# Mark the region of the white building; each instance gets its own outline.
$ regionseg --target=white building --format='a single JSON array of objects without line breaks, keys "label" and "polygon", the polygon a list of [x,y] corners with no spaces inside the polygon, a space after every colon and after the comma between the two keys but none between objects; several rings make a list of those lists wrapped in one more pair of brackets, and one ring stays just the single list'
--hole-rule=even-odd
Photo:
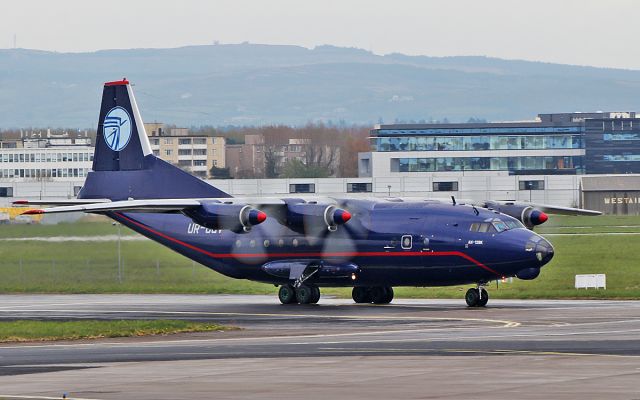
[{"label": "white building", "polygon": [[40,133],[22,134],[18,137],[0,139],[0,179],[5,182],[19,181],[64,180],[71,178],[78,178],[82,181],[92,167],[94,149],[92,145],[92,140],[87,133],[67,133],[55,135],[48,132],[44,135]]}]

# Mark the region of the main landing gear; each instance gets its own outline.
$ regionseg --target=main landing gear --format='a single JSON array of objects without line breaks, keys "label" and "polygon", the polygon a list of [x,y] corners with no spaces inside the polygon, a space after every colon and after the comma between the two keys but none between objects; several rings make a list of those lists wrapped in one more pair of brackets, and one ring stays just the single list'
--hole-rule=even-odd
[{"label": "main landing gear", "polygon": [[393,287],[354,287],[352,291],[352,296],[353,300],[357,303],[363,303],[386,304],[390,303],[393,299],[394,295]]},{"label": "main landing gear", "polygon": [[312,285],[303,284],[296,288],[290,284],[280,286],[278,297],[282,304],[291,304],[295,303],[304,304],[314,304],[318,302],[321,296],[319,287]]},{"label": "main landing gear", "polygon": [[469,307],[485,307],[489,299],[488,292],[481,285],[476,288],[471,288],[466,292],[465,299],[466,302]]}]

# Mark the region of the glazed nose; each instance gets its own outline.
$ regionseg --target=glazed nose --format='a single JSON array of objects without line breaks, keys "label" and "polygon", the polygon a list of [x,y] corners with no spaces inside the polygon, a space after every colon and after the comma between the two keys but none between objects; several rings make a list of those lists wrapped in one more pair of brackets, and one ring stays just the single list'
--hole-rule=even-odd
[{"label": "glazed nose", "polygon": [[546,240],[542,239],[537,245],[535,251],[536,257],[540,263],[540,267],[550,262],[554,255],[554,250],[552,245]]},{"label": "glazed nose", "polygon": [[538,262],[540,267],[550,262],[554,255],[554,250],[552,245],[546,240],[538,235],[534,235],[530,237],[525,246],[525,251],[533,253]]}]

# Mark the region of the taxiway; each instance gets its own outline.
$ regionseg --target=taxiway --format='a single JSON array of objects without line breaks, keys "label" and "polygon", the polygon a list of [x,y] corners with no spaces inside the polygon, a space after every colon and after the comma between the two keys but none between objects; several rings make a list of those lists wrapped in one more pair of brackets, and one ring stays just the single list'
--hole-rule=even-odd
[{"label": "taxiway", "polygon": [[241,327],[241,331],[71,342],[47,342],[0,345],[0,398],[19,396],[59,397],[66,392],[71,397],[104,399],[127,398],[250,398],[299,398],[302,390],[305,398],[440,398],[444,397],[503,398],[640,398],[640,301],[492,301],[487,309],[467,308],[462,300],[396,300],[389,306],[357,305],[342,299],[322,299],[319,305],[279,305],[275,296],[116,295],[0,295],[0,319],[185,319],[209,321]]}]

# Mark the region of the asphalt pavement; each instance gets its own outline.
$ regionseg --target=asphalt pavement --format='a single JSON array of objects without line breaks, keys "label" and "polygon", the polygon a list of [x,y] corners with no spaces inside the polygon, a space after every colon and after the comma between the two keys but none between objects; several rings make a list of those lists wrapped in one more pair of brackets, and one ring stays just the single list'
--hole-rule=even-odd
[{"label": "asphalt pavement", "polygon": [[64,392],[73,398],[109,399],[134,398],[300,398],[441,398],[445,397],[502,398],[640,398],[640,301],[543,301],[491,300],[487,308],[467,308],[462,300],[396,300],[390,305],[354,305],[350,300],[323,298],[318,305],[280,305],[275,296],[125,295],[4,295],[0,297],[0,319],[184,319],[214,322],[243,328],[239,331],[213,332],[150,337],[0,345],[0,398],[60,398]]}]

